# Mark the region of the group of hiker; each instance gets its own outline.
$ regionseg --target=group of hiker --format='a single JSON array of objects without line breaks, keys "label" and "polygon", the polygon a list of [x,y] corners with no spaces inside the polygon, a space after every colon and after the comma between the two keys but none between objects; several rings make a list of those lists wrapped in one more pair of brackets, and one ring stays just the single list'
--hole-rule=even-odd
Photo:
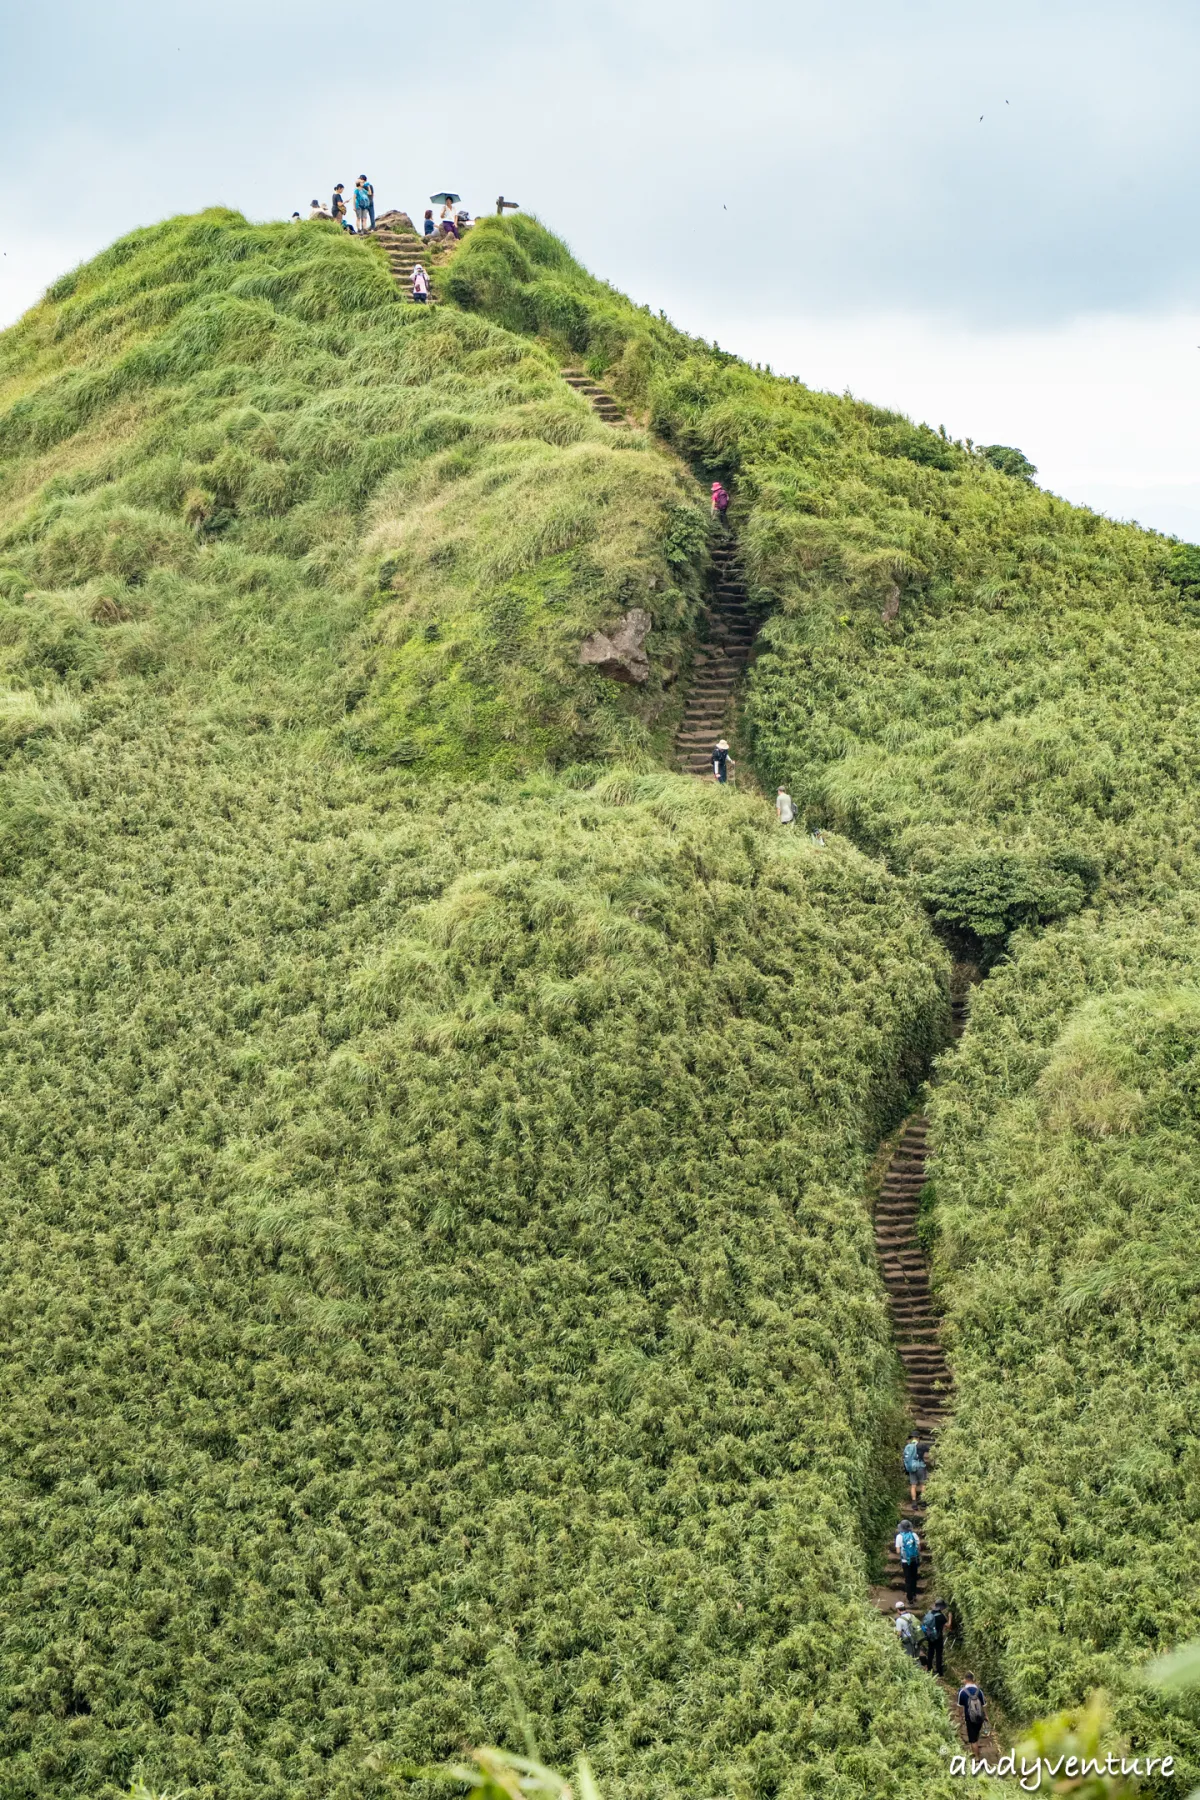
[{"label": "group of hiker", "polygon": [[[364,173],[357,179],[352,195],[347,199],[344,183],[336,183],[328,208],[315,198],[310,203],[309,218],[340,223],[343,229],[353,235],[364,235],[374,231],[376,224],[373,185]],[[459,240],[472,221],[470,213],[459,204],[460,196],[446,192],[431,198],[441,202],[440,220],[435,223],[432,207],[425,209],[421,235],[427,243],[436,238],[440,240]],[[423,266],[418,262],[411,272],[411,297],[416,304],[427,304],[430,297],[429,277]],[[293,212],[292,221],[299,221],[300,213]]]},{"label": "group of hiker", "polygon": [[[946,1600],[937,1597],[919,1619],[915,1611],[921,1558],[921,1540],[911,1520],[902,1517],[894,1541],[905,1585],[905,1599],[894,1603],[896,1633],[906,1653],[937,1677],[943,1677],[945,1643],[955,1621]],[[957,1696],[969,1745],[974,1746],[987,1725],[986,1698],[973,1673],[966,1673]],[[924,1496],[931,1444],[913,1432],[904,1446],[902,1461],[914,1509]]]},{"label": "group of hiker", "polygon": [[[335,184],[329,206],[325,207],[316,197],[310,203],[309,219],[327,219],[341,224],[343,229],[353,234],[365,234],[375,228],[374,188],[364,173],[356,181],[352,196],[347,200],[344,183]],[[293,219],[299,219],[299,213],[293,213]]]}]

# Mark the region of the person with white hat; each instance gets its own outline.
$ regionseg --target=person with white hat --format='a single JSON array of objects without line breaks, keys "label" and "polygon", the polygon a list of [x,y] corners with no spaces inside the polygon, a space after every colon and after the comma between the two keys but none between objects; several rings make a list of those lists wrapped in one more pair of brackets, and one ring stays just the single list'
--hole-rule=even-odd
[{"label": "person with white hat", "polygon": [[729,744],[723,737],[717,741],[712,753],[712,762],[714,778],[720,783],[725,784],[728,779],[728,770],[737,766],[729,754]]}]

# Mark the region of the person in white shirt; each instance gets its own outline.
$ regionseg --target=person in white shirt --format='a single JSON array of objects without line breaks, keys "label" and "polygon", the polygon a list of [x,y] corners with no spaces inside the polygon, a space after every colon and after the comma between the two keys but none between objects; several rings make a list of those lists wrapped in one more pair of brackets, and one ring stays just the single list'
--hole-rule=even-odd
[{"label": "person in white shirt", "polygon": [[781,824],[790,825],[796,821],[796,810],[790,794],[782,786],[777,790],[776,809],[778,819]]}]

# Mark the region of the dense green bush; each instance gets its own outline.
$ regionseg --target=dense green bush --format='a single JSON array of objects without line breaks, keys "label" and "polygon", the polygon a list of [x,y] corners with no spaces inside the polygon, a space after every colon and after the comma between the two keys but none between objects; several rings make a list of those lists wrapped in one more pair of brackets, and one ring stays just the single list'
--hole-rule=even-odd
[{"label": "dense green bush", "polygon": [[[151,1787],[207,1800],[343,1800],[394,1791],[387,1767],[519,1735],[514,1683],[547,1755],[591,1754],[610,1795],[943,1796],[944,1706],[868,1605],[865,1572],[901,1406],[861,1186],[870,1154],[946,1031],[945,961],[905,886],[841,841],[788,840],[760,800],[645,771],[664,747],[706,557],[706,518],[680,463],[641,433],[601,427],[540,348],[479,312],[515,283],[536,289],[510,320],[571,353],[583,306],[589,359],[606,345],[647,382],[670,330],[619,336],[626,303],[585,281],[539,227],[480,228],[458,263],[481,287],[426,312],[400,307],[375,250],[321,226],[255,228],[219,213],[137,234],[68,279],[0,344],[0,903],[0,1518],[0,1755],[12,1800],[116,1799],[140,1764]],[[631,694],[578,669],[579,637],[634,602],[653,609],[652,682]]]},{"label": "dense green bush", "polygon": [[[936,1246],[959,1401],[932,1489],[931,1538],[969,1629],[971,1653],[1016,1713],[1077,1705],[1097,1682],[1117,1691],[1119,1723],[1143,1752],[1176,1752],[1193,1780],[1200,1771],[1200,1714],[1144,1690],[1129,1671],[1148,1653],[1196,1632],[1200,1354],[1197,1348],[1196,1188],[1200,790],[1200,551],[1066,505],[1034,487],[1028,460],[1007,446],[972,449],[853,400],[814,393],[693,345],[655,346],[647,392],[653,422],[694,465],[734,480],[733,516],[765,624],[747,701],[760,778],[785,782],[812,822],[840,826],[903,873],[947,931],[981,938],[986,959],[1007,953],[976,1000],[962,1052],[947,1062],[934,1110],[936,1163],[922,1230]],[[627,309],[627,343],[645,337],[635,309]]]},{"label": "dense green bush", "polygon": [[1042,855],[984,852],[948,858],[938,864],[921,882],[921,896],[935,920],[954,931],[980,940],[989,951],[1004,941],[1016,927],[1040,924],[1079,910],[1094,890],[1100,876],[1098,866],[1083,855],[1069,851]]},{"label": "dense green bush", "polygon": [[1200,1263],[1194,1250],[1200,1206],[1200,908],[1193,893],[1158,915],[1085,916],[1022,945],[978,996],[974,1026],[936,1096],[938,1243],[942,1291],[949,1310],[958,1401],[930,1491],[939,1553],[970,1626],[971,1648],[1022,1714],[1072,1704],[1093,1686],[1113,1691],[1119,1727],[1145,1750],[1179,1756],[1183,1780],[1200,1770],[1200,1711],[1193,1700],[1164,1700],[1138,1681],[1136,1665],[1150,1648],[1195,1636],[1200,1620],[1194,1569],[1200,1549]]},{"label": "dense green bush", "polygon": [[475,788],[460,798],[301,762],[265,738],[233,754],[148,733],[25,774],[43,824],[4,896],[0,1324],[0,1599],[5,1793],[38,1798],[114,1792],[140,1758],[160,1785],[222,1800],[376,1793],[363,1759],[376,1743],[419,1761],[516,1729],[504,1682],[511,1664],[547,1755],[587,1749],[615,1792],[640,1795],[785,1789],[794,1796],[937,1792],[938,1702],[866,1606],[860,1538],[898,1421],[886,1322],[860,1190],[868,1153],[944,1026],[942,963],[897,884],[848,847],[781,840],[763,806],[674,777],[613,776],[593,790]]}]

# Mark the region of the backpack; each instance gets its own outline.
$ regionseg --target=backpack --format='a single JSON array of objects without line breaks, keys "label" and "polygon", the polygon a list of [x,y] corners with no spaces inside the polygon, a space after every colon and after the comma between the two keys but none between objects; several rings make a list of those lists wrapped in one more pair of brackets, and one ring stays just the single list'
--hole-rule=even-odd
[{"label": "backpack", "polygon": [[914,1441],[905,1445],[903,1453],[903,1465],[906,1472],[911,1475],[915,1473],[917,1466],[921,1459],[919,1445]]},{"label": "backpack", "polygon": [[921,1622],[921,1631],[927,1641],[936,1641],[941,1635],[941,1625],[942,1615],[935,1609],[930,1609],[924,1616]]},{"label": "backpack", "polygon": [[726,490],[722,486],[718,488],[714,497],[717,509],[722,514],[727,510],[730,503],[730,498]]},{"label": "backpack", "polygon": [[984,1716],[984,1698],[981,1691],[977,1687],[973,1686],[968,1689],[964,1711],[968,1721],[973,1724],[981,1722]]},{"label": "backpack", "polygon": [[919,1558],[920,1545],[917,1535],[910,1530],[902,1533],[900,1537],[900,1552],[902,1562],[911,1563]]}]

